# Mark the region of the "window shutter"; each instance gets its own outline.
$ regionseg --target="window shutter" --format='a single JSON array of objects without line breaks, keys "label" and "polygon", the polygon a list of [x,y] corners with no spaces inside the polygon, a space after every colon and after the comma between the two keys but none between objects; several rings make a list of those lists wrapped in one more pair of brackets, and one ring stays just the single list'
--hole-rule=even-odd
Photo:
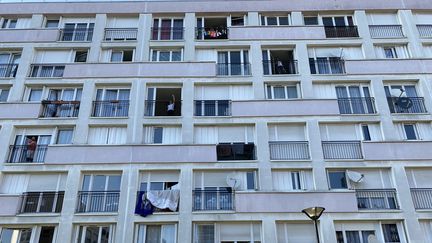
[{"label": "window shutter", "polygon": [[4,194],[20,194],[26,191],[30,176],[26,174],[4,174],[1,181],[0,186],[0,192]]},{"label": "window shutter", "polygon": [[108,128],[106,127],[93,127],[89,129],[89,134],[88,143],[91,144],[107,144],[108,132]]},{"label": "window shutter", "polygon": [[218,142],[218,127],[214,126],[207,127],[203,126],[198,126],[200,127],[195,127],[194,132],[194,140],[196,144],[217,144]]}]

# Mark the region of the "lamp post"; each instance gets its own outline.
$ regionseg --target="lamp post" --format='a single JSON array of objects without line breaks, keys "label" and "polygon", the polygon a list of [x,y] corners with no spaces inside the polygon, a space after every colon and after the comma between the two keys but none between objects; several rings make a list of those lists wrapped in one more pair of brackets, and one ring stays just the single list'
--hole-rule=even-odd
[{"label": "lamp post", "polygon": [[319,234],[318,230],[317,221],[320,217],[324,211],[325,209],[324,207],[320,207],[316,206],[317,207],[312,207],[303,209],[302,212],[307,215],[310,219],[314,221],[316,233],[317,242],[320,243]]}]

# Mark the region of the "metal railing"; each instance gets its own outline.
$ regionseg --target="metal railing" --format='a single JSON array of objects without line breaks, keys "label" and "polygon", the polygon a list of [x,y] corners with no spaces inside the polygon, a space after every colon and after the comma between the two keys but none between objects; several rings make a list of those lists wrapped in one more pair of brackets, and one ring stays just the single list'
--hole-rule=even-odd
[{"label": "metal railing", "polygon": [[324,159],[362,159],[363,157],[361,145],[361,141],[322,141],[322,144]]},{"label": "metal railing", "polygon": [[210,190],[193,190],[193,211],[214,210],[234,210],[235,197],[235,193],[229,188],[224,189]]},{"label": "metal railing", "polygon": [[228,39],[228,35],[229,31],[228,27],[199,27],[197,28],[196,29],[196,39],[199,40],[213,40]]},{"label": "metal railing", "polygon": [[183,27],[152,27],[151,30],[152,33],[151,40],[183,40],[184,36],[183,37],[184,29]]},{"label": "metal railing", "polygon": [[417,28],[419,32],[420,36],[420,37],[425,38],[432,38],[432,25],[417,25]]},{"label": "metal railing", "polygon": [[[422,97],[403,97],[402,99],[397,97],[389,97],[387,98],[389,107],[391,113],[427,113],[427,110],[424,102],[424,98]],[[407,108],[406,107],[404,103],[408,100],[412,103],[411,107]]]},{"label": "metal railing", "polygon": [[263,64],[264,75],[270,75],[291,74],[297,74],[298,72],[298,61],[296,60],[277,60],[279,61],[273,60],[265,60],[264,59]]},{"label": "metal railing", "polygon": [[308,141],[271,141],[269,142],[270,154],[270,159],[273,160],[305,160],[310,159],[309,146]]},{"label": "metal railing", "polygon": [[181,116],[181,102],[174,102],[174,110],[168,110],[168,106],[170,105],[170,101],[149,100],[145,100],[145,110],[144,115],[147,116]]},{"label": "metal railing", "polygon": [[356,194],[358,207],[360,209],[370,209],[374,210],[387,209],[399,209],[397,197],[396,189],[355,189]]},{"label": "metal railing", "polygon": [[92,114],[93,117],[126,117],[128,116],[129,106],[129,100],[111,100],[109,101],[93,101],[93,105]]},{"label": "metal railing", "polygon": [[325,30],[326,38],[338,38],[355,37],[359,37],[358,30],[357,26],[324,26]]},{"label": "metal railing", "polygon": [[337,58],[335,59],[309,59],[309,63],[311,72],[311,74],[344,74],[346,73],[345,68],[345,64],[344,60]]},{"label": "metal railing", "polygon": [[58,117],[77,117],[79,112],[80,102],[81,101],[55,101],[46,100],[42,101],[42,109],[40,114],[39,117],[49,118]]},{"label": "metal railing", "polygon": [[375,106],[375,102],[373,97],[353,97],[351,98],[338,98],[337,101],[338,99],[339,110],[341,114],[375,114],[376,112]]},{"label": "metal railing", "polygon": [[370,35],[371,33],[371,38],[403,38],[404,36],[402,25],[369,25]]},{"label": "metal railing", "polygon": [[0,78],[8,78],[15,77],[18,68],[18,64],[0,64]]},{"label": "metal railing", "polygon": [[92,41],[93,34],[94,28],[62,28],[64,29],[60,29],[59,37],[58,41]]},{"label": "metal railing", "polygon": [[251,75],[251,68],[250,63],[217,63],[217,73],[215,73],[219,76],[246,76]]},{"label": "metal railing", "polygon": [[[177,207],[175,211],[171,211],[169,208],[163,209],[158,208],[153,206],[153,212],[157,212],[155,213],[162,212],[178,212],[180,206],[180,202],[178,202]],[[139,199],[140,195],[141,197],[145,197],[145,193],[148,191],[137,191],[137,194],[136,205],[138,204],[140,200]]]},{"label": "metal railing", "polygon": [[105,31],[104,36],[104,40],[107,41],[132,41],[137,40],[137,36],[138,30],[137,28],[106,28]]},{"label": "metal railing", "polygon": [[411,194],[415,209],[432,209],[432,188],[411,188]]},{"label": "metal railing", "polygon": [[31,150],[28,145],[11,145],[9,150],[8,163],[40,163],[44,162],[45,156],[48,146],[49,145],[37,145],[35,149],[36,150]]},{"label": "metal railing", "polygon": [[66,65],[50,64],[32,64],[30,68],[29,78],[30,77],[63,77],[65,66]]},{"label": "metal railing", "polygon": [[61,213],[64,196],[64,191],[59,192],[27,192],[23,193],[21,205],[19,213]]},{"label": "metal railing", "polygon": [[231,101],[229,100],[196,100],[194,101],[195,105],[194,115],[197,116],[231,116]]},{"label": "metal railing", "polygon": [[117,212],[119,203],[120,191],[78,191],[78,202],[76,212],[80,213],[95,212]]},{"label": "metal railing", "polygon": [[216,146],[217,156],[217,160],[221,161],[230,160],[254,160],[255,158],[255,147],[254,143],[232,143],[230,144],[219,144]]}]

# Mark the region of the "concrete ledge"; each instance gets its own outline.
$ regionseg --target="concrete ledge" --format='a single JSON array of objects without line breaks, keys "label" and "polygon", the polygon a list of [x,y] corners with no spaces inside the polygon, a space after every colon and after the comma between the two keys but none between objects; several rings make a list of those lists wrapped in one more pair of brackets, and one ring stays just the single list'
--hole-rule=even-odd
[{"label": "concrete ledge", "polygon": [[5,42],[53,42],[57,41],[59,30],[57,29],[0,29],[0,43]]},{"label": "concrete ledge", "polygon": [[401,141],[389,142],[385,141],[383,142],[363,142],[364,159],[367,160],[430,160],[432,157],[432,141]]},{"label": "concrete ledge", "polygon": [[33,119],[38,118],[41,107],[41,103],[0,103],[0,119]]},{"label": "concrete ledge", "polygon": [[0,194],[0,206],[1,204],[0,211],[0,216],[15,216],[17,213],[21,203],[21,195],[14,195],[4,194]]},{"label": "concrete ledge", "polygon": [[381,59],[377,60],[346,60],[345,63],[346,73],[349,75],[359,75],[382,74],[425,74],[432,73],[432,59]]},{"label": "concrete ledge", "polygon": [[231,27],[229,30],[229,39],[232,40],[280,40],[291,39],[289,40],[298,39],[326,39],[325,32],[323,26],[264,26],[256,27],[246,26],[244,27]]}]

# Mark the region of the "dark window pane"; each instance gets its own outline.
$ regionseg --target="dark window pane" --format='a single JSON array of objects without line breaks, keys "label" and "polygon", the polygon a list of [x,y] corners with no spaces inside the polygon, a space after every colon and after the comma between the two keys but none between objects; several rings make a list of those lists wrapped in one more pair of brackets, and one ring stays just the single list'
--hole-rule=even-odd
[{"label": "dark window pane", "polygon": [[154,135],[153,142],[156,143],[162,143],[163,133],[163,128],[161,127],[155,127],[154,130]]},{"label": "dark window pane", "polygon": [[54,226],[42,226],[41,229],[41,231],[39,239],[39,243],[50,243],[54,240],[53,239],[55,228]]},{"label": "dark window pane", "polygon": [[382,225],[385,241],[385,242],[389,243],[390,242],[400,242],[400,239],[398,233],[397,225],[395,224],[384,224]]},{"label": "dark window pane", "polygon": [[289,22],[288,17],[279,17],[279,25],[289,25]]},{"label": "dark window pane", "polygon": [[304,17],[304,24],[307,25],[318,25],[318,17],[314,16],[312,17]]},{"label": "dark window pane", "polygon": [[253,172],[247,172],[247,188],[248,190],[252,190],[255,189],[255,173]]},{"label": "dark window pane", "polygon": [[406,133],[406,139],[409,140],[416,140],[417,138],[415,130],[414,125],[404,125],[405,135]]},{"label": "dark window pane", "polygon": [[267,17],[267,25],[277,25],[277,17]]},{"label": "dark window pane", "polygon": [[347,187],[347,183],[346,179],[345,172],[329,172],[328,175],[329,175],[330,187],[332,189],[346,189]]},{"label": "dark window pane", "polygon": [[362,125],[362,127],[363,137],[365,141],[370,141],[371,139],[369,130],[368,125]]}]

